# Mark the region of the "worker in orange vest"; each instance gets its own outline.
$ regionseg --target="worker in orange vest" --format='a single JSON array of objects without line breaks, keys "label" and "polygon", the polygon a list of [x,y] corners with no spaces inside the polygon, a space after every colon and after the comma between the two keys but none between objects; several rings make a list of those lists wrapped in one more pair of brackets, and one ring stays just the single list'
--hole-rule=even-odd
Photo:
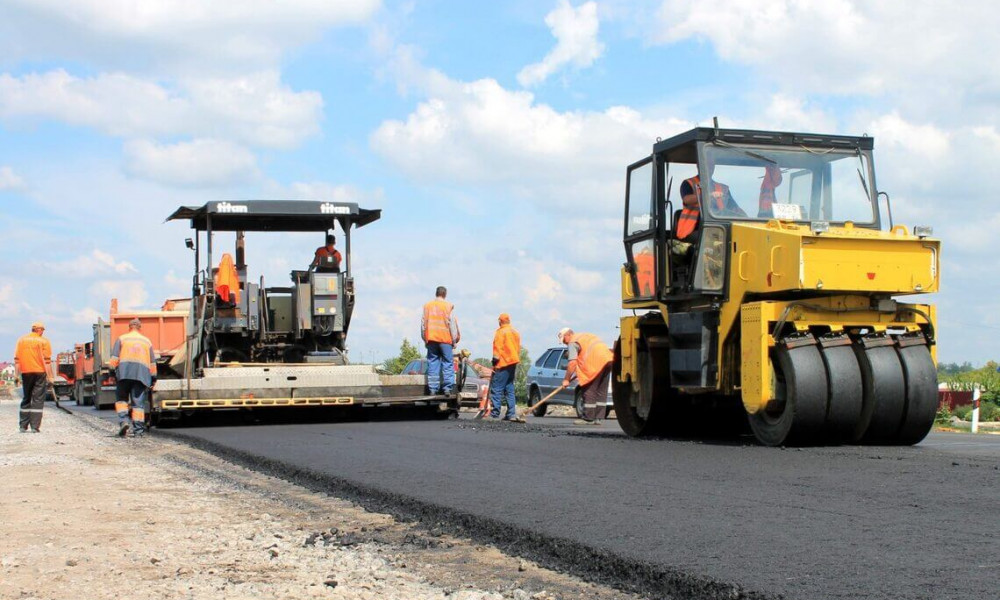
[{"label": "worker in orange vest", "polygon": [[34,322],[31,327],[31,332],[18,339],[15,351],[15,375],[21,378],[23,393],[19,416],[19,430],[23,433],[28,431],[29,427],[33,433],[39,433],[46,393],[53,377],[51,364],[52,360],[52,351],[50,341],[42,335],[46,327],[40,322]]},{"label": "worker in orange vest", "polygon": [[637,285],[636,295],[640,297],[648,297],[654,295],[655,280],[654,276],[655,260],[650,247],[644,245],[634,256],[635,269]]},{"label": "worker in orange vest", "polygon": [[141,333],[142,323],[140,319],[134,317],[129,323],[129,331],[118,338],[113,347],[109,364],[116,369],[117,383],[117,393],[115,407],[119,420],[119,437],[124,437],[131,427],[134,437],[142,437],[145,432],[145,421],[148,403],[148,391],[156,384],[156,355],[151,341]]},{"label": "worker in orange vest", "polygon": [[576,425],[600,425],[605,416],[608,390],[613,359],[612,351],[596,335],[588,333],[576,333],[567,326],[558,332],[559,342],[568,345],[568,366],[562,383],[562,387],[568,387],[573,376],[576,376],[583,398],[585,417],[574,421]]},{"label": "worker in orange vest", "polygon": [[311,266],[318,272],[340,272],[340,266],[342,259],[342,255],[335,247],[335,236],[331,234],[326,236],[326,245],[317,248]]},{"label": "worker in orange vest", "polygon": [[435,299],[424,304],[421,325],[421,337],[426,346],[428,363],[427,378],[431,395],[445,394],[450,396],[455,384],[455,373],[453,367],[453,347],[460,342],[460,332],[457,321],[453,314],[453,305],[445,300],[448,290],[443,286],[437,286]]},{"label": "worker in orange vest", "polygon": [[506,313],[501,313],[498,318],[498,328],[494,335],[492,356],[493,372],[491,386],[491,398],[492,408],[490,416],[495,419],[500,418],[501,406],[506,399],[507,408],[503,420],[510,421],[516,420],[515,379],[516,369],[520,361],[520,334],[510,325],[510,316]]},{"label": "worker in orange vest", "polygon": [[[682,182],[680,189],[683,207],[676,226],[676,239],[686,242],[693,243],[697,241],[696,232],[700,223],[700,214],[701,200],[710,201],[703,198],[700,176],[696,175]],[[709,198],[712,204],[706,204],[712,214],[746,217],[745,213],[734,200],[727,185],[712,180],[708,186],[711,191]],[[711,178],[715,170],[715,162],[710,156],[706,165]]]}]

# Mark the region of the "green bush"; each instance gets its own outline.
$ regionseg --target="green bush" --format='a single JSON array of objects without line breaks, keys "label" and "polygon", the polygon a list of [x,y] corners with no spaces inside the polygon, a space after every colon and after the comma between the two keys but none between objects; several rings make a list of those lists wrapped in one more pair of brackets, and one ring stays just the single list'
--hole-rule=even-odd
[{"label": "green bush", "polygon": [[1000,421],[1000,405],[990,402],[981,402],[980,407],[980,421]]},{"label": "green bush", "polygon": [[949,424],[952,416],[952,413],[948,405],[943,402],[939,407],[935,418],[935,422],[939,424]]},{"label": "green bush", "polygon": [[954,408],[953,415],[964,421],[971,420],[972,404],[958,406]]}]

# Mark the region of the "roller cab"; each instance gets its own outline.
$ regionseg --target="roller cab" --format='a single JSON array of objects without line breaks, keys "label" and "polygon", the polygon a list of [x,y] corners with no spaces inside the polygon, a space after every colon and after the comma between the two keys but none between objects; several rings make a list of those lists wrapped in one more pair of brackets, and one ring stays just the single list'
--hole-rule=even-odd
[{"label": "roller cab", "polygon": [[940,244],[927,228],[893,224],[889,197],[877,190],[872,158],[873,138],[793,133],[699,128],[654,144],[653,153],[627,169],[624,239],[621,334],[615,353],[614,402],[621,426],[629,435],[733,433],[748,428],[766,445],[849,443],[912,444],[921,441],[931,427],[936,409],[935,314],[933,305],[909,303],[913,296],[938,291],[940,272]]}]

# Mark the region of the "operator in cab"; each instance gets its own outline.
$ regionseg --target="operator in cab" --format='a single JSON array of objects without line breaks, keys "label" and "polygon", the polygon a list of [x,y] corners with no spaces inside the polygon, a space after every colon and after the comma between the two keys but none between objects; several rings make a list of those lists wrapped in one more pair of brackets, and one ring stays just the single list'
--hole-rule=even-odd
[{"label": "operator in cab", "polygon": [[714,180],[715,162],[710,156],[706,165],[711,179],[708,186],[702,186],[698,175],[685,180],[680,187],[680,194],[682,199],[683,207],[676,226],[676,238],[683,242],[693,243],[697,241],[700,221],[700,207],[699,200],[702,196],[703,188],[706,187],[711,191],[705,203],[715,215],[746,217],[747,215],[734,200],[728,186]]},{"label": "operator in cab", "polygon": [[318,248],[315,252],[314,259],[309,268],[321,273],[339,273],[342,259],[342,255],[335,247],[336,237],[331,234],[326,236],[326,244]]}]

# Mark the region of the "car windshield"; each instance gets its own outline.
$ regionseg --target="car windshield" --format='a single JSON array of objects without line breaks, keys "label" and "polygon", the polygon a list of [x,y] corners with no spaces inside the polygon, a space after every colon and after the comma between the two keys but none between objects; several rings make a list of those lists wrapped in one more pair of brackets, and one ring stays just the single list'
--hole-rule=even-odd
[{"label": "car windshield", "polygon": [[[714,218],[726,220],[746,219],[763,220],[775,218],[794,221],[825,221],[870,224],[875,222],[867,155],[851,150],[831,149],[738,147],[709,144],[705,146],[705,155],[712,178],[710,186],[699,186],[709,191],[703,204]],[[682,183],[682,193],[689,193],[691,179]]]}]

